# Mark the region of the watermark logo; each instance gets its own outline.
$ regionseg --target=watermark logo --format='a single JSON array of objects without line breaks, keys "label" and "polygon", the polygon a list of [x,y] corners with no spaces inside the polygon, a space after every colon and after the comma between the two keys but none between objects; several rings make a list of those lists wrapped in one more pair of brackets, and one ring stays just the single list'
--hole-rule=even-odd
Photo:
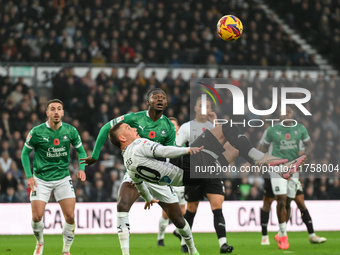
[{"label": "watermark logo", "polygon": [[[215,98],[210,91],[204,88],[200,87],[199,87],[202,91],[206,93],[206,94],[201,94],[201,105],[202,103],[201,112],[202,115],[206,115],[207,113],[207,93],[208,94],[214,103],[216,107],[217,105]],[[200,84],[210,89],[215,94],[219,101],[222,107],[222,101],[219,95],[215,89],[211,86],[205,83],[201,82],[197,82],[197,84]]]},{"label": "watermark logo", "polygon": [[[305,115],[312,115],[306,108],[303,104],[308,102],[311,98],[311,94],[310,91],[304,88],[292,87],[281,87],[281,115],[285,115],[286,111],[287,105],[294,105]],[[233,101],[233,115],[245,115],[245,109],[244,105],[245,99],[243,92],[240,88],[234,85],[228,84],[214,84],[213,87],[207,84],[200,82],[196,83],[201,84],[211,89],[219,99],[221,105],[222,107],[222,102],[219,95],[215,89],[227,89],[231,93]],[[249,111],[253,114],[262,116],[269,115],[273,113],[277,110],[278,102],[278,88],[273,86],[272,91],[272,103],[271,108],[264,110],[255,109],[253,99],[253,88],[248,86],[247,91],[247,103]],[[201,94],[202,100],[202,114],[206,114],[206,94]],[[287,94],[298,94],[305,96],[302,98],[289,98]],[[208,94],[213,100],[216,106],[216,101],[212,94],[206,89],[199,88]]]}]

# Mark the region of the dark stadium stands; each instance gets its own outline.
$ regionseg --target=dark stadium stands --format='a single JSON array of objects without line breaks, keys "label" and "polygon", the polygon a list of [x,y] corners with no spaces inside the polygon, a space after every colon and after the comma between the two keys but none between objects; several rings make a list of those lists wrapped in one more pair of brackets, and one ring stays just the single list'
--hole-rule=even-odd
[{"label": "dark stadium stands", "polygon": [[[281,26],[266,16],[256,1],[200,0],[173,1],[141,0],[122,1],[84,0],[57,1],[51,0],[0,0],[0,68],[18,63],[29,63],[26,65],[53,64],[64,67],[52,77],[51,87],[42,87],[47,94],[37,92],[38,84],[27,84],[22,76],[0,75],[0,202],[28,202],[26,179],[19,157],[27,134],[30,129],[46,120],[45,107],[47,96],[63,100],[66,111],[64,121],[73,124],[81,135],[85,150],[90,154],[100,127],[108,121],[130,111],[134,112],[147,109],[145,101],[147,91],[154,87],[160,87],[168,93],[168,105],[165,115],[176,117],[181,124],[190,119],[190,95],[188,79],[171,73],[160,75],[155,67],[155,73],[145,75],[142,67],[133,77],[127,70],[124,75],[119,75],[115,67],[110,72],[104,71],[92,78],[89,64],[100,66],[111,64],[136,66],[166,64],[173,67],[200,65],[216,69],[219,77],[227,77],[226,70],[220,70],[221,66],[235,66],[247,69],[251,66],[270,68],[315,68],[314,57],[303,51],[283,30]],[[284,71],[281,78],[275,80],[286,86],[295,86],[301,82],[311,91],[313,99],[307,105],[314,115],[309,118],[300,116],[299,121],[306,126],[315,146],[309,158],[310,163],[320,162],[327,165],[340,166],[340,98],[339,81],[336,76],[313,79],[306,77],[285,77]],[[340,70],[340,1],[294,0],[264,0],[269,5]],[[74,151],[72,155],[72,163],[70,167],[78,201],[116,201],[119,184],[125,170],[118,151],[107,141],[102,150],[100,160],[86,169],[88,180],[83,184],[76,180],[77,161]],[[263,177],[255,175],[249,178],[230,179],[225,182],[227,200],[262,199]],[[335,178],[305,178],[304,183],[306,199],[340,199],[339,173],[335,173]],[[271,80],[263,80],[256,76],[233,77],[230,72],[228,79],[242,89],[252,86],[256,91],[253,98],[257,108],[268,109],[268,100],[265,96],[272,87]],[[243,21],[244,33],[238,41],[225,43],[216,34],[216,24],[220,17],[226,14],[234,14]],[[264,129],[249,128],[244,131],[253,144],[257,145]],[[86,75],[76,75],[72,66],[82,64],[90,69]],[[96,189],[104,189],[106,196],[96,196]],[[238,159],[235,164],[239,166],[245,162]],[[201,73],[198,78],[209,76]]]}]

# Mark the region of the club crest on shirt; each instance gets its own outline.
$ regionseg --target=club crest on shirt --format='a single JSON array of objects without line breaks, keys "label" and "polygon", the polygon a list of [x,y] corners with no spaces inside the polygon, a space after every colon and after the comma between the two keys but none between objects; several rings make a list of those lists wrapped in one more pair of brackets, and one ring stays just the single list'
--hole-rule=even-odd
[{"label": "club crest on shirt", "polygon": [[166,137],[167,133],[165,129],[162,129],[160,133],[160,135],[164,137],[165,135]]},{"label": "club crest on shirt", "polygon": [[69,140],[68,136],[65,134],[63,136],[63,141],[65,141]]}]

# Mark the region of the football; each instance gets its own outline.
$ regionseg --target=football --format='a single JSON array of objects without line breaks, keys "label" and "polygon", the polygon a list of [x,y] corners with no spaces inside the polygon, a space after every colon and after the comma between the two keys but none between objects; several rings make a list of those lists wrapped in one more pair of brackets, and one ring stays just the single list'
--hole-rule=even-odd
[{"label": "football", "polygon": [[217,31],[220,38],[226,41],[232,41],[236,40],[241,36],[243,31],[243,27],[242,23],[238,17],[231,15],[225,15],[218,21],[217,26]]}]

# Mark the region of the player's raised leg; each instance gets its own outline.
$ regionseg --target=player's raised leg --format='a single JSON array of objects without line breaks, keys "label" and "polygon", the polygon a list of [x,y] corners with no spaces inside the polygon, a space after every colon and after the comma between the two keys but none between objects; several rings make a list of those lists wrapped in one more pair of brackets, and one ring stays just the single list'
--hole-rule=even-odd
[{"label": "player's raised leg", "polygon": [[[46,202],[38,200],[33,200],[32,202],[31,200],[32,218],[31,224],[33,231],[34,235],[36,239],[36,247],[34,251],[33,255],[41,255],[43,254],[44,244],[44,239],[43,234],[44,224],[42,218],[45,210]],[[36,193],[33,192],[34,197]],[[32,196],[32,191],[31,193],[31,198]]]},{"label": "player's raised leg", "polygon": [[130,209],[134,202],[138,199],[139,195],[138,191],[125,177],[128,175],[124,176],[124,181],[121,183],[118,194],[117,211],[117,228],[119,240],[123,255],[129,255],[129,238],[130,230],[129,217],[129,213]]}]

